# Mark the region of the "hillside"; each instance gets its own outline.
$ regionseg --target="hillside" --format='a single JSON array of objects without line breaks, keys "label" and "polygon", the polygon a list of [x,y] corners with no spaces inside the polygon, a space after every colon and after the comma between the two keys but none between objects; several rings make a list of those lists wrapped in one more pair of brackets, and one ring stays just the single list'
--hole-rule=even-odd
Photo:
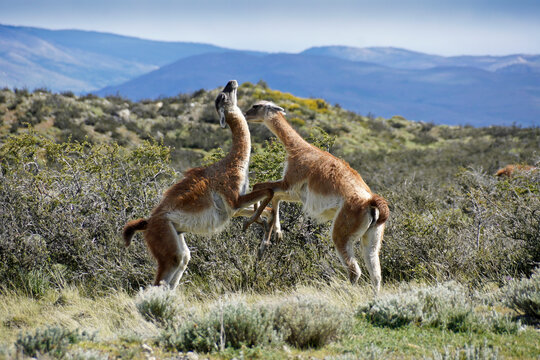
[{"label": "hillside", "polygon": [[[508,163],[538,165],[540,161],[540,128],[500,127],[481,128],[439,125],[410,121],[401,117],[385,118],[365,117],[317,99],[302,98],[268,88],[265,83],[243,83],[238,90],[239,106],[245,110],[258,99],[272,100],[284,108],[291,123],[305,138],[347,161],[362,175],[369,186],[388,200],[392,214],[385,238],[383,256],[383,274],[390,279],[432,278],[451,279],[499,278],[503,274],[519,274],[530,271],[532,264],[540,260],[540,234],[537,227],[538,188],[538,171],[514,182],[497,182],[494,172]],[[35,205],[28,217],[54,215],[49,210],[85,204],[75,222],[71,212],[41,222],[46,227],[32,230],[51,240],[65,227],[73,229],[78,246],[95,237],[117,244],[116,233],[129,217],[146,215],[158,200],[163,190],[181,176],[178,172],[216,160],[229,149],[231,141],[230,131],[219,127],[213,101],[219,90],[203,91],[152,101],[133,102],[119,97],[76,96],[71,93],[57,94],[40,91],[30,92],[0,90],[0,159],[6,184],[0,191],[11,200],[4,203],[4,229],[10,228],[15,213],[29,211]],[[335,276],[336,257],[322,254],[333,254],[330,242],[309,242],[313,248],[307,254],[300,250],[308,239],[324,239],[328,226],[316,226],[310,221],[302,220],[298,225],[299,207],[287,204],[283,221],[295,256],[306,256],[323,259],[320,267],[311,261],[314,279],[321,279]],[[264,126],[251,124],[253,150],[250,165],[251,182],[277,180],[282,172],[283,150]],[[208,277],[223,275],[216,259],[206,263],[198,256],[194,281],[207,285]],[[288,286],[308,279],[285,258],[278,283]],[[213,258],[214,246],[221,243],[245,257],[242,243],[228,244],[220,234],[218,242],[199,243],[198,251]],[[114,281],[118,286],[138,288],[152,272],[134,269],[130,279]],[[250,274],[239,268],[240,286],[248,286]],[[151,262],[141,246],[138,261],[148,268]],[[242,240],[257,248],[253,233]],[[94,227],[87,225],[103,216],[108,218]],[[52,192],[33,193],[34,189],[44,189],[53,186]],[[90,269],[109,258],[88,262]],[[77,232],[78,220],[88,234]],[[42,162],[35,174],[30,164]],[[98,242],[96,251],[108,251],[111,244],[102,249]],[[50,155],[36,157],[41,148]],[[69,190],[64,198],[58,199],[56,194]],[[227,239],[235,233],[231,228],[225,235]],[[502,223],[508,223],[507,231],[501,232]],[[245,259],[247,267],[253,265],[253,259]],[[215,275],[204,275],[210,266]],[[9,206],[10,201],[29,203]],[[51,181],[41,187],[32,184]],[[14,237],[26,236],[27,229]],[[485,247],[479,255],[480,241]],[[85,185],[75,185],[84,178]],[[267,286],[262,282],[252,286]]]},{"label": "hillside", "polygon": [[213,88],[231,78],[237,78],[245,81],[256,82],[263,79],[273,88],[307,97],[320,97],[331,103],[337,103],[347,109],[365,114],[370,113],[385,117],[400,115],[407,118],[444,124],[463,125],[510,125],[514,123],[524,126],[533,126],[537,124],[540,107],[537,97],[540,86],[540,73],[516,73],[494,72],[472,67],[436,67],[425,69],[398,69],[372,63],[346,60],[334,57],[299,54],[275,54],[255,56],[239,52],[206,54],[183,59],[117,86],[108,87],[96,93],[100,95],[117,94],[133,99],[154,99],[160,96],[173,96],[180,92],[190,92],[202,88]]},{"label": "hillside", "polygon": [[[31,93],[23,90],[12,91],[5,89],[0,92],[0,113],[2,117],[0,136],[4,138],[11,133],[17,133],[29,125],[48,136],[62,141],[87,139],[95,143],[116,141],[122,145],[135,146],[145,140],[153,139],[162,142],[173,149],[175,163],[182,169],[198,164],[202,157],[217,146],[226,146],[230,141],[229,134],[219,129],[213,103],[217,90],[196,92],[162,99],[133,102],[127,99],[113,96],[102,98],[91,95],[79,97],[71,93],[56,94],[40,90]],[[491,172],[509,162],[535,162],[534,151],[539,148],[538,129],[522,129],[515,127],[498,127],[476,128],[457,126],[435,125],[428,123],[409,121],[399,116],[388,118],[360,115],[329,104],[323,100],[302,98],[268,88],[266,84],[258,85],[244,83],[239,90],[240,108],[247,109],[249,105],[259,99],[273,100],[288,111],[289,120],[306,136],[317,127],[336,137],[334,151],[354,163],[359,160],[362,154],[384,154],[388,156],[405,152],[421,152],[426,156],[430,153],[455,148],[448,156],[456,156],[453,160],[456,168],[474,165],[478,147],[485,147],[497,152],[497,156],[491,156],[489,160],[477,163]],[[251,126],[255,147],[271,137],[271,133],[262,127]],[[493,146],[501,141],[507,144],[507,149]]]},{"label": "hillside", "polygon": [[0,86],[23,88],[45,88],[58,91],[86,92],[102,88],[109,85],[121,83],[184,57],[226,50],[216,46],[198,43],[153,41],[105,33],[75,30],[50,30],[28,27],[0,25]]}]

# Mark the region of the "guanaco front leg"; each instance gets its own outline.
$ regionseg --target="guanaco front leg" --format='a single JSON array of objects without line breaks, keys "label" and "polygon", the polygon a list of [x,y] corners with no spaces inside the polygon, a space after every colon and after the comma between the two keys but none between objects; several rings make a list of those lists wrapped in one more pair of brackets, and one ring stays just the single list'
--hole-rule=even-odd
[{"label": "guanaco front leg", "polygon": [[253,215],[244,222],[243,230],[246,230],[253,222],[258,221],[261,214],[265,209],[267,204],[271,201],[274,194],[274,191],[271,189],[261,189],[250,192],[249,194],[241,195],[237,198],[235,206],[238,208],[244,208],[254,204],[262,200],[261,205],[255,210]]},{"label": "guanaco front leg", "polygon": [[[259,183],[254,185],[253,190],[250,194],[244,195],[246,196],[263,191],[272,191],[272,196],[268,198],[268,196],[262,203],[255,207],[255,214],[250,218],[244,222],[243,228],[244,232],[251,224],[257,220],[262,212],[271,200],[275,193],[276,192],[282,192],[286,190],[286,185],[285,181],[281,180],[280,181]],[[270,220],[270,224],[275,224],[275,210],[272,211],[272,216]],[[270,237],[273,226],[272,225],[267,236],[269,240]]]}]

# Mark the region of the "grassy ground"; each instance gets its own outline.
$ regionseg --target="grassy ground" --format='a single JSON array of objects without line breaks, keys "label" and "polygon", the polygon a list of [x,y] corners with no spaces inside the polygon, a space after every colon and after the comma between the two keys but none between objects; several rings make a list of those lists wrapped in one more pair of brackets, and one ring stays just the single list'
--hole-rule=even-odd
[{"label": "grassy ground", "polygon": [[[338,336],[319,348],[298,348],[285,342],[279,342],[275,345],[259,345],[236,348],[228,347],[208,353],[199,353],[197,357],[217,359],[226,358],[335,358],[339,359],[370,358],[450,358],[470,358],[475,359],[496,358],[534,359],[540,357],[540,331],[532,325],[518,324],[518,331],[494,331],[488,328],[472,330],[451,330],[443,327],[425,326],[416,321],[397,327],[375,324],[366,316],[361,315],[359,309],[373,303],[370,290],[367,286],[353,287],[345,283],[336,283],[317,287],[301,287],[289,292],[265,295],[250,293],[238,293],[219,296],[183,293],[181,288],[174,293],[175,312],[150,319],[140,306],[144,292],[131,296],[123,292],[116,292],[104,297],[90,298],[82,296],[77,289],[51,290],[38,300],[21,293],[5,292],[0,296],[0,358],[10,358],[20,354],[14,344],[25,334],[35,336],[35,330],[49,327],[84,330],[92,336],[65,347],[62,351],[48,356],[81,359],[131,358],[136,359],[157,358],[195,358],[195,354],[181,353],[167,346],[163,339],[164,329],[182,325],[190,315],[191,319],[199,319],[219,303],[241,303],[251,307],[289,304],[297,299],[320,302],[326,307],[339,312],[344,325]],[[498,294],[497,288],[475,294],[478,299],[485,299],[476,303],[476,311],[481,314],[496,313],[501,316],[513,314],[511,310],[493,300]],[[390,298],[412,291],[432,291],[433,286],[402,284],[385,286],[380,298]],[[310,324],[300,324],[309,331]],[[320,314],[313,313],[315,320]]]}]

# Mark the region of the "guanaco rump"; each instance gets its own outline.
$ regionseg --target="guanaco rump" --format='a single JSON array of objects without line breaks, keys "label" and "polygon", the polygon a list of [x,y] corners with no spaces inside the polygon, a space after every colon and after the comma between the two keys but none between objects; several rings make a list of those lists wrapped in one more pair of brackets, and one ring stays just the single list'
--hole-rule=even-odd
[{"label": "guanaco rump", "polygon": [[[230,152],[221,160],[207,167],[199,167],[188,170],[182,180],[166,190],[160,203],[152,212],[149,218],[129,221],[124,227],[123,236],[126,246],[130,245],[132,237],[136,231],[144,231],[144,238],[151,253],[157,261],[157,271],[154,284],[159,286],[163,282],[174,289],[178,284],[190,259],[190,253],[184,238],[184,233],[206,234],[220,232],[233,216],[252,216],[251,222],[257,219],[273,196],[272,189],[262,189],[245,194],[249,187],[248,166],[251,148],[251,143],[248,125],[241,110],[237,107],[237,93],[238,83],[232,79],[225,87],[215,100],[216,109],[220,117],[220,124],[223,129],[229,124],[232,134],[232,146]],[[245,208],[261,200],[263,205],[254,212]]]},{"label": "guanaco rump", "polygon": [[514,176],[515,173],[522,173],[538,171],[538,168],[534,166],[529,165],[517,164],[510,164],[508,165],[507,165],[503,168],[499,169],[495,174],[497,176],[502,177],[506,177],[510,178]]},{"label": "guanaco rump", "polygon": [[[347,268],[350,281],[355,284],[362,273],[354,256],[354,241],[360,239],[363,256],[375,293],[380,290],[381,276],[379,253],[386,221],[389,215],[388,203],[380,196],[372,192],[361,176],[344,161],[308,143],[293,129],[284,116],[284,109],[268,101],[259,101],[244,114],[249,123],[262,123],[281,140],[286,149],[287,157],[284,168],[283,178],[279,181],[260,183],[253,187],[254,192],[269,189],[274,191],[272,206],[275,216],[270,225],[279,231],[279,200],[303,202],[303,211],[316,220],[323,221],[332,220],[331,236],[340,259]],[[270,236],[261,245],[261,251],[268,245]]]}]

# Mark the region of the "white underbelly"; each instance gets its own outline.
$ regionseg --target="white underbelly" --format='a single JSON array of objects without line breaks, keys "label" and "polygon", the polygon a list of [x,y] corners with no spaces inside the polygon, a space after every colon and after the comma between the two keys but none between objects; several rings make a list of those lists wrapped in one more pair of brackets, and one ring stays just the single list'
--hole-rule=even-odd
[{"label": "white underbelly", "polygon": [[232,208],[228,206],[226,202],[217,194],[213,194],[213,206],[207,209],[197,212],[191,212],[179,210],[168,213],[168,218],[173,224],[175,228],[178,232],[186,232],[198,234],[208,234],[220,232],[228,223],[234,212]]},{"label": "white underbelly", "polygon": [[309,190],[306,184],[305,184],[294,189],[290,192],[291,197],[296,197],[303,203],[303,211],[312,218],[318,221],[323,222],[333,220],[337,212],[343,206],[343,200],[341,196],[337,195],[324,195],[313,192]]}]

